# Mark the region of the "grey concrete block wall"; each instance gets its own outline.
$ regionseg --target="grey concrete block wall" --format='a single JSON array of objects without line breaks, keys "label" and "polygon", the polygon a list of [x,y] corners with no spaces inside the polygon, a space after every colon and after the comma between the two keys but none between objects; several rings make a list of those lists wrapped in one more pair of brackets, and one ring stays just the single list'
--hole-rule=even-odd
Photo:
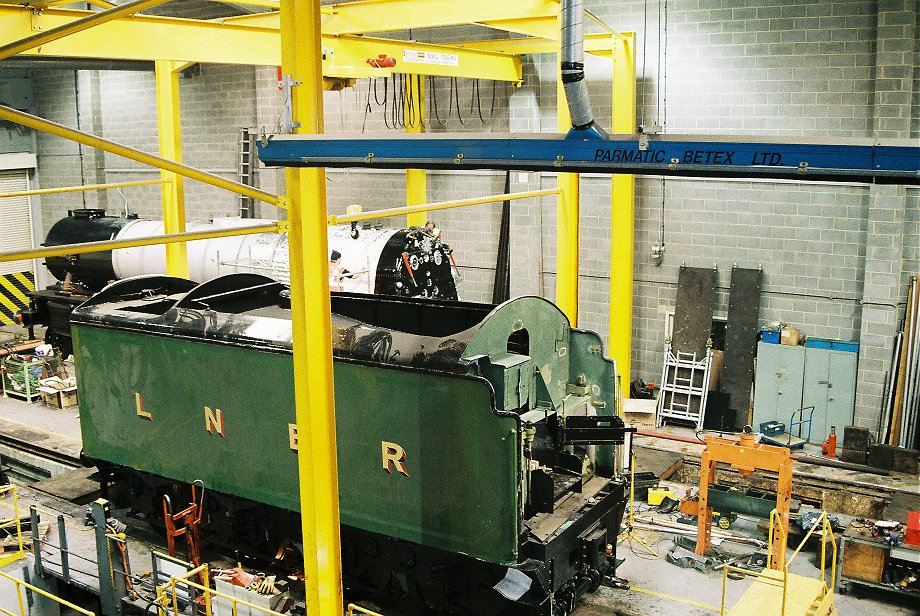
[{"label": "grey concrete block wall", "polygon": [[[920,138],[920,11],[917,0],[813,2],[797,1],[670,0],[666,34],[658,25],[657,3],[589,0],[587,8],[617,29],[637,32],[640,123],[666,122],[668,132],[796,136],[818,138]],[[671,179],[637,178],[633,353],[633,375],[655,382],[659,375],[666,313],[673,308],[679,264],[719,267],[718,313],[725,314],[731,265],[765,268],[762,318],[783,320],[801,327],[807,335],[863,340],[860,379],[871,384],[859,391],[857,419],[872,426],[878,405],[876,384],[887,369],[887,351],[898,321],[897,308],[877,308],[877,296],[897,305],[907,276],[919,268],[918,190],[906,189],[892,197],[861,185]],[[242,126],[274,130],[282,103],[274,67],[204,67],[198,76],[181,80],[186,161],[231,176],[235,175],[237,129]],[[483,124],[473,112],[471,81],[459,80],[458,94],[466,126],[455,116],[446,119],[451,83],[441,78],[434,85],[444,126],[431,121],[429,131],[555,132],[556,128],[556,65],[551,54],[525,58],[523,87],[496,89],[496,115]],[[581,324],[608,335],[610,179],[589,175],[582,178]],[[82,98],[93,87],[93,75],[80,74],[81,109],[99,109],[103,135],[156,152],[152,73],[98,73],[98,102]],[[512,205],[512,292],[555,296],[555,198],[542,198]],[[455,249],[464,279],[460,289],[466,299],[490,298],[500,213],[498,204],[432,214]],[[119,180],[156,177],[128,162],[105,155],[101,177],[98,160],[81,159],[74,146],[39,137],[41,183],[46,186],[79,183],[80,175]],[[393,171],[328,170],[329,212],[341,212],[351,203],[387,208],[405,203],[404,174]],[[363,79],[353,88],[325,94],[325,124],[328,133],[387,134],[384,114],[371,95],[371,113],[365,114],[369,83]],[[35,71],[38,113],[75,126],[76,101],[72,71]],[[505,176],[488,172],[463,173],[429,173],[430,201],[501,192]],[[188,218],[205,218],[235,212],[236,198],[189,183]],[[608,63],[592,58],[587,65],[590,94],[600,123],[610,125]],[[158,217],[160,205],[157,188],[125,189],[133,211]],[[45,197],[45,224],[83,202],[79,196]],[[512,191],[555,186],[553,174],[514,173]],[[651,264],[649,249],[657,241],[661,208],[664,212],[667,252],[662,267]],[[424,31],[411,33],[418,40],[477,38],[483,31],[464,32]],[[284,192],[283,172],[260,168],[258,181],[265,190]],[[484,115],[491,104],[491,83],[480,84]],[[121,206],[120,194],[107,194],[110,210]],[[667,63],[658,49],[665,37],[668,43]],[[887,237],[893,261],[880,254]],[[284,216],[262,205],[263,217]]]}]

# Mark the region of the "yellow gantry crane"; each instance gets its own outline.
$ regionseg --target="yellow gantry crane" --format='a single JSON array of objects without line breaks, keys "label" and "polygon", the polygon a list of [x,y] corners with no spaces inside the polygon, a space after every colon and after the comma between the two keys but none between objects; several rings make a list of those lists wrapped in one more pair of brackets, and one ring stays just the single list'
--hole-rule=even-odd
[{"label": "yellow gantry crane", "polygon": [[[391,73],[489,79],[521,83],[521,54],[559,53],[559,0],[523,0],[501,4],[486,0],[368,0],[321,7],[319,0],[247,0],[237,2],[267,9],[254,14],[210,21],[139,14],[169,0],[135,0],[117,5],[103,0],[90,1],[99,11],[60,9],[61,1],[0,0],[0,62],[15,55],[24,57],[153,61],[155,65],[160,157],[144,153],[7,108],[0,108],[0,117],[161,168],[165,236],[138,241],[166,244],[168,273],[186,277],[185,241],[230,234],[265,232],[265,225],[200,234],[185,233],[184,177],[198,180],[288,209],[288,220],[270,228],[289,233],[297,429],[302,444],[299,457],[307,594],[311,614],[324,616],[342,613],[342,595],[327,251],[325,170],[289,168],[286,173],[287,196],[278,196],[182,165],[178,73],[197,62],[278,66],[300,86],[292,88],[291,105],[294,133],[323,133],[323,87],[329,80],[387,76]],[[631,346],[634,177],[616,174],[612,180],[610,327],[611,354],[617,361],[623,381],[628,383]],[[537,196],[557,194],[557,304],[577,325],[579,242],[579,175],[560,174],[558,190],[536,191]],[[613,60],[613,133],[635,133],[635,36],[618,33],[592,18],[604,31],[586,36],[585,50]],[[517,35],[513,38],[435,44],[394,40],[369,34],[472,23]],[[409,207],[427,202],[425,171],[408,169],[406,203]],[[373,68],[366,60],[384,54],[398,59],[396,68]],[[24,253],[0,253],[0,261],[46,256],[48,248]],[[453,61],[444,63],[411,62],[430,53],[447,54]],[[570,123],[560,87],[558,124],[564,130]],[[411,96],[423,101],[422,79],[409,79]],[[408,224],[423,224],[426,211],[410,207]],[[121,246],[68,246],[71,254]]]}]

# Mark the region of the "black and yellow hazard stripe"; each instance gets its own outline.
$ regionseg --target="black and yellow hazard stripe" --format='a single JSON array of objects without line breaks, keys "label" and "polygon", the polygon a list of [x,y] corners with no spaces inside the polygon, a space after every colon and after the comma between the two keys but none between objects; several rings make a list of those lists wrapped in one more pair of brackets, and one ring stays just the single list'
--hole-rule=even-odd
[{"label": "black and yellow hazard stripe", "polygon": [[34,290],[34,274],[30,271],[0,275],[0,325],[15,324],[14,314],[29,305],[28,293]]}]

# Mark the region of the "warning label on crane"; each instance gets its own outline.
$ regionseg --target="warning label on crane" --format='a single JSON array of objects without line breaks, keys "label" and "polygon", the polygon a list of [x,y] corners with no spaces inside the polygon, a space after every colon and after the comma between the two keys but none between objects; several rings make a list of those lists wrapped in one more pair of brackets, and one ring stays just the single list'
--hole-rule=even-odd
[{"label": "warning label on crane", "polygon": [[458,54],[438,52],[417,51],[406,49],[403,52],[403,61],[409,63],[417,63],[448,66],[459,66],[459,58]]}]

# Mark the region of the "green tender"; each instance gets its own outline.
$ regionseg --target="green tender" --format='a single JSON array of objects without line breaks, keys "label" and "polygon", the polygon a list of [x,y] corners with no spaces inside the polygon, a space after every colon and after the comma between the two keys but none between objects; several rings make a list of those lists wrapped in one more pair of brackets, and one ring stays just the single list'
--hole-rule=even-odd
[{"label": "green tender", "polygon": [[[290,510],[299,511],[297,456],[290,446],[289,424],[295,422],[291,354],[79,324],[74,324],[74,345],[80,379],[82,433],[85,455],[184,482],[202,479],[207,488]],[[341,515],[343,524],[496,563],[512,564],[518,561],[520,448],[517,417],[496,415],[490,384],[481,378],[335,360],[336,423]],[[396,443],[406,451],[405,463],[409,476],[383,469],[382,442]],[[224,435],[206,429],[206,407],[223,417]],[[140,394],[143,412],[152,415],[151,420],[138,415],[135,394]]]}]

